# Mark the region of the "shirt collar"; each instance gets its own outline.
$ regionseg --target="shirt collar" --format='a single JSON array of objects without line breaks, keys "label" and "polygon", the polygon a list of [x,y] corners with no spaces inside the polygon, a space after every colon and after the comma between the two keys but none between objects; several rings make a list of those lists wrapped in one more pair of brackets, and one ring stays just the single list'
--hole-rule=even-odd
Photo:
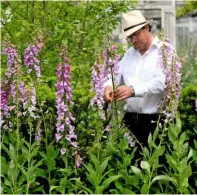
[{"label": "shirt collar", "polygon": [[154,44],[156,47],[160,47],[159,46],[160,41],[157,36],[155,36],[151,46],[151,48]]}]

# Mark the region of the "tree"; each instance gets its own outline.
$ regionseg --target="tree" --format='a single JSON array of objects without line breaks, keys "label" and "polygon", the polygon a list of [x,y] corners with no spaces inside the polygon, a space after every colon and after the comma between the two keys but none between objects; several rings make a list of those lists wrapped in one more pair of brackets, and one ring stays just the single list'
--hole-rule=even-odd
[{"label": "tree", "polygon": [[197,13],[197,1],[192,1],[184,0],[185,4],[184,6],[179,8],[177,11],[177,15],[178,17],[182,17],[183,16],[194,12]]}]

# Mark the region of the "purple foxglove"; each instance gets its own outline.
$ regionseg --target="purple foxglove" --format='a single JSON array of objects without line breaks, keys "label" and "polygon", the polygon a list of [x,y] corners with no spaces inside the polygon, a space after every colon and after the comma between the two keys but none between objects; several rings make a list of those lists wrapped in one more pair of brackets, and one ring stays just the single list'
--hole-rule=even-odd
[{"label": "purple foxglove", "polygon": [[60,153],[61,151],[62,156],[63,155],[66,153],[66,149],[65,148],[61,148]]},{"label": "purple foxglove", "polygon": [[37,57],[38,57],[39,52],[43,49],[43,40],[39,37],[35,39],[35,43],[30,44],[25,50],[24,55],[24,63],[27,67],[28,68],[27,72],[30,73],[34,69],[36,73],[36,77],[38,78],[41,77],[40,68],[39,63],[40,63]]},{"label": "purple foxglove", "polygon": [[57,112],[58,118],[57,116],[56,132],[57,130],[56,137],[56,141],[58,142],[64,138],[68,141],[69,144],[75,148],[77,148],[77,135],[75,135],[74,131],[75,127],[71,124],[73,123],[75,119],[69,109],[69,105],[73,105],[72,98],[71,80],[70,73],[70,63],[69,65],[70,60],[69,58],[64,56],[65,51],[61,50],[59,54],[60,58],[60,63],[58,64],[57,71],[56,75],[57,73],[58,80],[56,86],[57,90],[56,94]]},{"label": "purple foxglove", "polygon": [[171,44],[168,43],[170,42],[160,42],[162,43],[158,51],[158,65],[162,68],[164,73],[166,76],[164,96],[162,101],[160,105],[160,109],[164,109],[165,111],[166,118],[165,122],[172,121],[176,116],[176,112],[180,95],[180,79],[181,81],[180,72],[181,64],[179,59],[174,49]]},{"label": "purple foxglove", "polygon": [[81,167],[82,162],[82,158],[78,155],[76,155],[76,167],[79,168]]}]

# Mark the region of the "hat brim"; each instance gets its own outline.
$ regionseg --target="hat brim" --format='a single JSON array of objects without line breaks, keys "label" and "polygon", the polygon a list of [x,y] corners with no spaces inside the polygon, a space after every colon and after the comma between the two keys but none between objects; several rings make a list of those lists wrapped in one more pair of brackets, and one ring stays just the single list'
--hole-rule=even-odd
[{"label": "hat brim", "polygon": [[147,22],[141,25],[135,27],[124,32],[119,35],[119,39],[121,39],[125,38],[129,36],[140,29],[144,26],[151,23],[153,20],[152,18],[151,20],[147,20]]}]

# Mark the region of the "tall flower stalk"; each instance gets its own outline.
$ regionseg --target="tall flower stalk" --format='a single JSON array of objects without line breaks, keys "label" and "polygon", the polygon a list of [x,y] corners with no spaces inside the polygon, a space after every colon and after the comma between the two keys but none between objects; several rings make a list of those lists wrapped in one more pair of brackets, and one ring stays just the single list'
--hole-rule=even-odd
[{"label": "tall flower stalk", "polygon": [[[115,45],[110,45],[109,43],[109,46],[107,50],[103,52],[105,68],[104,78],[111,78],[112,82],[112,87],[114,92],[115,91],[117,87],[116,81],[116,77],[118,73],[120,56],[117,51],[117,48],[119,48]],[[118,119],[117,104],[115,99],[113,102],[112,100],[112,110],[114,110],[115,114],[115,118],[118,124]]]},{"label": "tall flower stalk", "polygon": [[162,101],[160,105],[160,110],[161,108],[162,112],[166,117],[165,123],[166,122],[171,121],[176,118],[176,113],[180,96],[180,85],[181,75],[180,73],[181,63],[174,49],[171,44],[167,41],[163,41],[161,42],[161,46],[159,49],[159,57],[158,62],[159,66],[163,69],[163,71],[166,76],[164,92],[164,95]]},{"label": "tall flower stalk", "polygon": [[[57,115],[58,115],[56,127],[56,140],[58,143],[61,139],[64,143],[66,139],[70,145],[73,146],[76,151],[77,152],[74,153],[77,159],[77,153],[78,145],[77,140],[77,136],[74,131],[75,130],[74,123],[75,119],[70,111],[69,106],[73,105],[72,98],[71,80],[70,73],[70,62],[69,55],[66,49],[62,47],[59,54],[60,62],[58,66],[57,73],[58,80],[56,86],[57,90],[56,94],[57,110]],[[62,147],[61,152],[63,155],[66,151],[66,149],[64,148],[63,149]]]},{"label": "tall flower stalk", "polygon": [[31,73],[33,69],[34,69],[36,73],[36,77],[38,78],[41,77],[40,65],[40,61],[38,60],[38,56],[39,52],[43,49],[43,46],[44,44],[41,36],[39,36],[35,38],[32,44],[31,44],[25,49],[24,58],[24,63],[27,67],[28,68],[27,72],[30,73]]},{"label": "tall flower stalk", "polygon": [[101,52],[98,49],[97,54],[97,60],[95,64],[93,65],[92,70],[92,78],[91,82],[92,88],[91,90],[95,92],[95,94],[91,101],[91,105],[96,105],[98,107],[99,111],[100,118],[103,120],[105,120],[105,114],[103,110],[104,104],[105,103],[104,100],[103,95],[104,97],[104,66],[102,60]]},{"label": "tall flower stalk", "polygon": [[5,75],[5,77],[1,84],[1,124],[3,127],[3,129],[8,129],[13,130],[11,129],[13,126],[11,121],[10,114],[11,112],[16,114],[17,118],[17,132],[19,129],[19,120],[22,116],[27,117],[27,116],[31,118],[31,119],[35,121],[35,120],[40,117],[37,115],[36,100],[36,91],[34,86],[33,85],[27,86],[23,80],[22,63],[18,54],[13,44],[11,44],[8,42],[3,42],[3,51],[2,53],[7,55],[7,61],[8,69]]},{"label": "tall flower stalk", "polygon": [[[20,59],[17,54],[16,49],[14,45],[4,41],[2,44],[2,53],[3,55],[7,55],[7,67],[8,65],[7,71],[3,80],[1,83],[1,123],[0,121],[1,126],[4,129],[8,129],[12,130],[11,126],[12,126],[11,121],[10,118],[10,111],[13,110],[14,107],[10,105],[10,99],[12,96],[15,100],[16,96],[15,86],[16,84],[17,74],[20,69]],[[10,124],[11,124],[11,125],[7,125]]]},{"label": "tall flower stalk", "polygon": [[[160,46],[158,52],[158,64],[162,69],[166,77],[165,84],[164,93],[163,98],[159,106],[161,115],[164,115],[164,119],[165,119],[163,128],[162,127],[159,122],[160,120],[160,116],[157,122],[157,127],[155,131],[153,136],[153,140],[155,140],[158,134],[159,129],[163,129],[162,132],[160,136],[160,140],[158,145],[157,148],[158,152],[160,150],[164,141],[164,137],[166,136],[167,132],[167,124],[172,121],[176,118],[176,113],[179,101],[180,95],[180,73],[181,63],[173,47],[169,42],[169,40],[165,40],[162,33],[162,38],[164,39],[160,42]],[[156,163],[159,156],[159,152],[153,162],[153,163],[149,176],[148,187],[147,192],[148,194],[150,188],[153,175],[154,170],[155,171],[156,167]],[[154,155],[151,147],[150,150],[150,156]]]}]

